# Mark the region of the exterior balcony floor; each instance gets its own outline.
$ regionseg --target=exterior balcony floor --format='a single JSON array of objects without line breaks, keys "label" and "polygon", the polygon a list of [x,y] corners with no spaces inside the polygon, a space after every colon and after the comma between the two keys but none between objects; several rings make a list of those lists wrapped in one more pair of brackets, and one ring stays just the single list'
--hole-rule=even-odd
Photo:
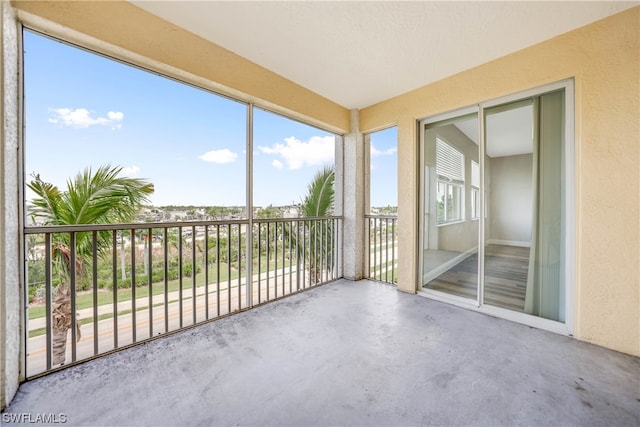
[{"label": "exterior balcony floor", "polygon": [[26,382],[2,417],[3,421],[25,414],[63,414],[67,425],[97,426],[254,425],[489,425],[493,426],[534,425],[640,425],[640,359],[562,336],[397,291],[395,287],[377,282],[340,280],[268,304]]}]

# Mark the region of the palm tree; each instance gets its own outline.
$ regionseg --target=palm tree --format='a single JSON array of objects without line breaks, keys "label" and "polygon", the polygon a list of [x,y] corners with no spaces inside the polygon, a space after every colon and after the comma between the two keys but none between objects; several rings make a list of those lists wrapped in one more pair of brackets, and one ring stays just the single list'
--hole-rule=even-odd
[{"label": "palm tree", "polygon": [[[312,221],[302,234],[306,234],[307,245],[297,245],[308,263],[311,285],[321,282],[322,270],[323,266],[330,268],[333,262],[332,240],[325,238],[332,234],[332,222],[326,223],[318,221]],[[335,191],[334,187],[335,177],[333,166],[327,165],[317,172],[308,186],[306,195],[301,206],[301,212],[303,217],[323,217],[331,215],[334,207]],[[293,236],[299,239],[296,235],[294,231]],[[319,237],[325,235],[324,240]]]},{"label": "palm tree", "polygon": [[[92,172],[91,167],[86,169],[67,181],[67,190],[62,192],[54,185],[43,181],[38,174],[27,186],[38,196],[31,201],[29,212],[32,217],[45,225],[100,224],[131,222],[143,204],[148,203],[148,197],[154,190],[153,185],[146,180],[119,176],[122,168],[105,165]],[[71,233],[56,233],[52,237],[53,264],[61,279],[55,291],[52,313],[53,327],[53,365],[64,363],[65,359],[67,334],[72,325],[71,310],[71,291],[70,281],[72,269],[71,260]],[[83,266],[91,261],[94,244],[93,233],[89,232],[75,233],[76,272],[83,275]],[[95,243],[98,254],[102,255],[111,249],[111,232],[98,232]],[[76,321],[77,339],[80,339],[79,326]]]}]

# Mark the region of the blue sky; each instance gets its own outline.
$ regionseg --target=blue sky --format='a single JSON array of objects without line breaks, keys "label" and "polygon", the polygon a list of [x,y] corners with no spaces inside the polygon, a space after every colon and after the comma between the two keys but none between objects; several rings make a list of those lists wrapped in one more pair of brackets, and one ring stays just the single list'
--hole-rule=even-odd
[{"label": "blue sky", "polygon": [[[25,172],[29,181],[31,173],[39,173],[42,179],[63,188],[67,179],[88,166],[95,168],[105,164],[122,166],[126,175],[150,180],[156,188],[151,200],[153,205],[245,206],[246,124],[246,105],[84,51],[29,32],[25,32],[25,98],[26,120],[25,145]],[[319,168],[334,161],[333,134],[259,109],[254,109],[254,206],[298,204],[304,196],[307,185]],[[371,182],[373,206],[396,205],[396,136],[394,128],[372,134]]]}]

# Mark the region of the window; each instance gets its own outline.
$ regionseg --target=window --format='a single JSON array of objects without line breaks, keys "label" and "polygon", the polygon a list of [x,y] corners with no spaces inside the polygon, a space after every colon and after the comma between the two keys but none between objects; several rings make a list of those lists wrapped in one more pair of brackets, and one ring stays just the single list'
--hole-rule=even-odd
[{"label": "window", "polygon": [[[334,171],[335,157],[335,135],[331,133],[272,112],[257,108],[253,109],[253,201],[255,218],[273,218],[305,216],[308,206],[304,206],[309,186],[316,176],[326,168]],[[333,215],[333,210],[329,209],[326,215]]]},{"label": "window", "polygon": [[[104,57],[29,31],[24,31],[26,112],[28,130],[25,140],[25,173],[29,182],[32,175],[39,175],[46,182],[66,189],[66,180],[89,166],[94,170],[105,164],[122,168],[122,176],[146,179],[155,186],[149,202],[160,212],[152,219],[170,220],[187,219],[193,220],[246,217],[247,195],[246,147],[247,135],[247,105]],[[28,200],[35,196],[27,189],[24,194]],[[278,187],[274,186],[271,194],[276,195]]]},{"label": "window", "polygon": [[397,215],[397,127],[392,127],[365,135],[369,143],[369,214],[376,215]]},{"label": "window", "polygon": [[462,220],[462,196],[464,192],[464,155],[459,151],[438,137],[436,140],[436,163],[437,185],[437,222],[440,224]]},{"label": "window", "polygon": [[479,200],[480,174],[480,168],[478,163],[472,160],[471,163],[471,218],[475,220],[479,218],[479,213],[480,209]]}]

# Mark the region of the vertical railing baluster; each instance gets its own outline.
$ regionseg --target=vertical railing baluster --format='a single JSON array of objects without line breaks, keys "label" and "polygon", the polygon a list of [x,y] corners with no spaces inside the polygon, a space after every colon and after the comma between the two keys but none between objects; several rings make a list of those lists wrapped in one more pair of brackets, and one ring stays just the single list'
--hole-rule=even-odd
[{"label": "vertical railing baluster", "polygon": [[371,278],[370,266],[371,264],[371,246],[370,242],[371,226],[371,217],[365,217],[366,226],[366,230],[364,238],[365,238],[365,253],[366,253],[364,269],[367,278]]},{"label": "vertical railing baluster", "polygon": [[280,226],[281,233],[280,237],[282,244],[281,243],[282,252],[281,250],[282,256],[282,261],[281,265],[282,273],[282,295],[284,296],[286,292],[286,287],[285,289],[286,283],[286,264],[285,233],[285,223],[281,221]]},{"label": "vertical railing baluster", "polygon": [[76,232],[70,232],[70,248],[71,252],[70,257],[70,293],[71,315],[71,336],[72,362],[76,362],[77,352],[76,344],[77,338],[77,324],[76,301],[76,294],[77,264],[76,255],[77,257],[76,248]]},{"label": "vertical railing baluster", "polygon": [[319,234],[317,245],[317,262],[319,264],[316,269],[316,275],[318,278],[316,281],[316,285],[322,283],[323,283],[323,271],[324,253],[323,255],[324,247],[324,242],[323,238],[324,238],[323,232],[324,220],[317,220],[318,236]]},{"label": "vertical railing baluster", "polygon": [[323,272],[324,276],[324,283],[329,282],[330,280],[330,264],[331,266],[330,257],[332,252],[330,244],[331,242],[330,232],[330,228],[331,228],[329,219],[324,219],[324,229],[323,250],[323,254],[324,268]]},{"label": "vertical railing baluster", "polygon": [[389,218],[385,218],[385,226],[384,224],[385,230],[385,282],[388,282],[389,263],[389,259],[388,255],[389,251],[389,226],[388,228],[389,222]]},{"label": "vertical railing baluster", "polygon": [[374,246],[373,244],[374,251],[374,278],[379,281],[378,272],[378,226],[379,228],[378,218],[374,218]]},{"label": "vertical railing baluster", "polygon": [[261,271],[261,255],[262,251],[261,238],[262,223],[257,222],[257,253],[258,261],[257,259],[258,275],[257,273],[258,285],[257,287],[258,291],[258,304],[262,303],[261,286],[261,281],[262,283],[261,276],[262,272]]},{"label": "vertical railing baluster", "polygon": [[334,252],[334,219],[329,219],[331,220],[327,220],[327,226],[328,240],[327,245],[329,252],[327,255],[327,274],[328,280],[334,280],[334,264],[333,260]]},{"label": "vertical railing baluster", "polygon": [[379,259],[378,248],[378,219],[374,217],[373,222],[373,260],[373,278],[378,281],[378,267]]},{"label": "vertical railing baluster", "polygon": [[136,333],[137,320],[136,322],[136,255],[135,257],[136,248],[135,229],[131,229],[131,263],[132,267],[131,272],[131,302],[132,324],[132,341],[134,344],[137,340]]},{"label": "vertical railing baluster", "polygon": [[333,279],[337,279],[339,277],[340,261],[339,257],[341,252],[339,245],[340,244],[339,235],[340,219],[334,219],[333,245],[332,245],[334,252],[333,256],[334,264],[333,275]]},{"label": "vertical railing baluster", "polygon": [[382,281],[382,249],[383,245],[382,240],[382,219],[378,218],[377,221],[376,231],[378,240],[377,245],[378,250],[377,252],[378,256],[378,260],[376,268],[377,268],[377,279]]},{"label": "vertical railing baluster", "polygon": [[316,268],[316,285],[317,285],[323,282],[322,270],[323,268],[323,249],[324,251],[323,242],[323,220],[319,219],[320,220],[316,220],[317,236],[317,243],[316,241],[317,251],[316,249],[317,254],[316,261],[318,264]]},{"label": "vertical railing baluster", "polygon": [[370,264],[369,273],[371,278],[375,279],[375,222],[375,218],[371,218],[370,223],[370,231],[369,229],[371,243],[370,246],[370,254],[369,258],[370,260]]},{"label": "vertical railing baluster", "polygon": [[395,228],[396,220],[394,217],[392,220],[392,237],[393,241],[392,248],[392,275],[391,282],[395,284],[395,253],[396,239]]},{"label": "vertical railing baluster", "polygon": [[322,251],[321,253],[322,259],[321,280],[323,284],[327,279],[325,271],[328,265],[327,260],[328,253],[327,238],[327,220],[322,219],[322,235],[321,239],[322,245]]},{"label": "vertical railing baluster", "polygon": [[197,310],[196,283],[197,274],[196,257],[196,229],[194,224],[191,229],[191,259],[192,293],[192,322],[193,324],[197,323]]},{"label": "vertical railing baluster", "polygon": [[220,224],[216,224],[216,274],[217,278],[216,283],[216,290],[217,312],[217,317],[220,317]]},{"label": "vertical railing baluster", "polygon": [[205,285],[204,283],[205,291],[204,289],[205,295],[205,319],[208,320],[209,318],[209,259],[208,255],[209,247],[209,225],[205,225],[205,233],[204,237],[205,241],[204,246],[204,266],[205,270],[204,273]]},{"label": "vertical railing baluster", "polygon": [[45,233],[45,285],[46,319],[46,366],[49,371],[52,367],[52,300],[53,302],[52,293],[52,258],[51,237],[51,233]]},{"label": "vertical railing baluster", "polygon": [[325,222],[325,270],[326,268],[325,274],[325,278],[327,282],[331,280],[331,268],[332,264],[329,257],[333,254],[331,243],[332,243],[331,226],[331,220],[327,219]]},{"label": "vertical railing baluster", "polygon": [[292,238],[293,224],[292,220],[287,222],[288,234],[288,246],[289,252],[288,250],[289,262],[289,292],[291,295],[292,291]]},{"label": "vertical railing baluster", "polygon": [[258,229],[257,233],[258,247],[257,253],[258,259],[258,276],[257,274],[258,282],[258,304],[262,303],[262,294],[261,289],[262,277],[262,273],[261,269],[262,265],[262,256],[261,258],[262,250],[262,246],[261,242],[262,236],[262,223],[258,222],[257,225]]},{"label": "vertical railing baluster", "polygon": [[380,255],[378,252],[378,248],[379,244],[380,234],[378,228],[380,227],[379,222],[381,221],[377,218],[373,220],[373,251],[374,249],[373,256],[374,260],[373,265],[373,277],[377,280],[381,280],[378,276],[379,272],[378,265],[380,261]]},{"label": "vertical railing baluster", "polygon": [[147,248],[147,261],[148,301],[148,308],[149,330],[149,338],[153,337],[153,262],[152,258],[153,250],[153,232],[152,228],[148,228],[148,235],[147,239],[148,243]]},{"label": "vertical railing baluster", "polygon": [[236,224],[237,231],[238,237],[238,260],[237,258],[238,266],[237,270],[238,272],[238,310],[242,310],[242,299],[241,295],[242,291],[242,286],[241,282],[242,278],[242,243],[241,224]]},{"label": "vertical railing baluster", "polygon": [[169,332],[169,306],[168,295],[169,268],[168,249],[168,228],[164,226],[163,235],[163,247],[164,277],[164,286],[163,290],[164,296],[164,325],[165,333]]},{"label": "vertical railing baluster", "polygon": [[318,244],[318,219],[313,220],[313,231],[314,237],[313,242],[314,246],[313,251],[313,268],[314,268],[312,285],[317,285],[318,269],[318,249],[319,251]]},{"label": "vertical railing baluster", "polygon": [[296,237],[295,241],[296,271],[296,291],[300,291],[300,284],[301,280],[300,279],[301,270],[300,265],[300,245],[299,247],[300,239],[300,221],[296,221]]},{"label": "vertical railing baluster", "polygon": [[[114,349],[118,349],[118,292],[117,249],[117,235],[120,230],[113,230],[112,235],[112,245],[114,248],[112,255],[112,279],[113,317],[113,331]],[[123,233],[120,231],[121,239],[124,239]],[[121,268],[123,269],[126,267],[122,264]],[[124,250],[124,243],[121,248]],[[124,254],[121,258],[124,259]]]},{"label": "vertical railing baluster", "polygon": [[333,254],[333,219],[327,219],[326,222],[326,231],[327,239],[326,246],[327,250],[326,257],[326,261],[325,259],[327,269],[326,274],[327,281],[331,281],[333,278],[333,264],[332,260]]},{"label": "vertical railing baluster", "polygon": [[266,240],[265,238],[266,246],[266,301],[270,301],[270,269],[271,271],[270,264],[270,223],[266,221]]},{"label": "vertical railing baluster", "polygon": [[380,281],[384,281],[383,274],[384,273],[383,266],[384,244],[383,240],[384,236],[383,229],[383,223],[384,219],[380,217],[378,227],[379,225],[379,245],[380,249],[379,254],[379,279]]},{"label": "vertical railing baluster", "polygon": [[306,267],[307,255],[308,251],[307,250],[307,221],[303,219],[303,274],[302,279],[303,285],[303,289],[306,289],[306,273],[307,265]]},{"label": "vertical railing baluster", "polygon": [[227,262],[227,286],[228,310],[227,314],[231,313],[231,264],[232,254],[231,249],[232,245],[231,238],[231,224],[228,224],[227,231]]},{"label": "vertical railing baluster", "polygon": [[276,300],[278,297],[278,241],[277,239],[278,225],[277,221],[274,225],[274,234],[273,238],[274,248],[274,297]]},{"label": "vertical railing baluster", "polygon": [[94,341],[93,345],[94,349],[94,355],[98,354],[99,351],[98,346],[98,294],[97,290],[98,286],[97,274],[98,270],[97,260],[98,256],[97,249],[97,231],[93,230],[92,235],[92,294],[93,316],[93,335]]},{"label": "vertical railing baluster", "polygon": [[178,273],[179,295],[179,328],[181,329],[183,326],[183,255],[183,241],[182,226],[178,226]]},{"label": "vertical railing baluster", "polygon": [[327,219],[322,219],[322,248],[321,257],[322,261],[321,280],[322,283],[327,283],[329,280],[329,273],[328,269],[330,264],[328,260],[330,253],[330,249],[328,245],[329,241],[329,224]]}]

